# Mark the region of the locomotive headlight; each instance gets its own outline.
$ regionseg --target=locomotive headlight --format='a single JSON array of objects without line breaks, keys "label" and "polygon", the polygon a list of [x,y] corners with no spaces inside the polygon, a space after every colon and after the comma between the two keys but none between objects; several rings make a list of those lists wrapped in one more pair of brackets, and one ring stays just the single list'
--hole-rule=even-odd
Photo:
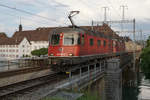
[{"label": "locomotive headlight", "polygon": [[50,56],[54,56],[54,54],[50,54]]},{"label": "locomotive headlight", "polygon": [[73,54],[69,54],[69,56],[73,56]]}]

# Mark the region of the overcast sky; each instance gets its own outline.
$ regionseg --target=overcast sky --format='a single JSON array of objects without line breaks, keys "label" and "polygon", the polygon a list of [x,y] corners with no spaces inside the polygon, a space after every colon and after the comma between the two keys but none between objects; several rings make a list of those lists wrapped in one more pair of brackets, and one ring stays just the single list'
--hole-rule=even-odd
[{"label": "overcast sky", "polygon": [[[148,36],[150,31],[149,26],[150,28],[150,12],[149,14],[150,8],[150,0],[0,0],[0,5],[4,5],[18,9],[24,10],[31,13],[45,17],[47,18],[43,18],[39,17],[33,15],[20,12],[7,8],[0,6],[0,32],[6,32],[8,36],[11,36],[17,29],[18,31],[18,26],[20,23],[20,16],[21,18],[21,22],[23,26],[23,30],[29,30],[34,29],[38,27],[47,27],[64,26],[68,26],[70,23],[67,17],[70,11],[73,10],[79,10],[80,14],[74,17],[74,20],[77,25],[91,25],[92,20],[96,21],[100,21],[104,20],[104,12],[102,8],[106,6],[110,8],[109,9],[107,13],[107,19],[110,20],[121,20],[122,16],[122,11],[120,7],[121,5],[125,5],[128,6],[128,9],[125,9],[125,18],[127,19],[131,19],[135,18],[136,20],[137,26],[136,24],[136,29],[142,29],[144,33]],[[114,30],[118,30],[121,28],[117,26],[119,25],[112,25]],[[123,27],[126,28],[131,27],[131,25],[127,25]]]}]

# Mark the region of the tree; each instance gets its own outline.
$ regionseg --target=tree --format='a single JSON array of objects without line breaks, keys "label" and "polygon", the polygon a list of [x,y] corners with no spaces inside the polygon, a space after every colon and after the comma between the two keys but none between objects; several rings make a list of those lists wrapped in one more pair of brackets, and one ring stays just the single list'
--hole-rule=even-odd
[{"label": "tree", "polygon": [[143,49],[141,56],[141,64],[140,62],[142,72],[143,72],[146,78],[150,79],[150,35],[149,38],[148,38],[146,47]]},{"label": "tree", "polygon": [[48,48],[40,48],[42,49],[33,50],[31,53],[32,55],[40,57],[41,55],[45,55],[48,54]]}]

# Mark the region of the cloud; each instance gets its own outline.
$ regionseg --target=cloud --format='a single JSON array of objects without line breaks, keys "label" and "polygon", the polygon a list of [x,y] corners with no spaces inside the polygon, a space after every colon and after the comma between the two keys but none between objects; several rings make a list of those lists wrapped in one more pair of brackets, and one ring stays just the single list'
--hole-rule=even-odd
[{"label": "cloud", "polygon": [[[11,37],[13,35],[13,33],[15,31],[13,28],[9,28],[7,26],[0,24],[0,32],[8,32],[8,33],[6,33],[8,35],[8,37]],[[9,33],[9,34],[8,34]]]},{"label": "cloud", "polygon": [[5,28],[1,23],[0,26],[0,32],[5,32]]}]

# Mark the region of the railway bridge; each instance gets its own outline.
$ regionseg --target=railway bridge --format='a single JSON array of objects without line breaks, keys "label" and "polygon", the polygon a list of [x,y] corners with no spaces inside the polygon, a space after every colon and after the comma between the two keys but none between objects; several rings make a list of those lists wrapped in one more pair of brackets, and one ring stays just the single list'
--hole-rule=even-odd
[{"label": "railway bridge", "polygon": [[[75,72],[71,71],[69,73],[69,81],[65,84],[63,88],[75,89],[76,87],[79,91],[80,90],[87,87],[93,87],[94,85],[94,88],[98,89],[101,99],[99,100],[122,100],[122,87],[123,85],[132,86],[136,86],[136,74],[139,68],[138,69],[137,62],[135,61],[139,61],[140,50],[139,52],[123,54],[117,57],[114,57],[102,60],[102,61],[97,60],[96,62],[92,63],[87,63],[87,65],[84,65],[79,68],[79,74],[74,76],[73,73]],[[87,68],[87,69],[84,73],[84,69]],[[82,68],[84,68],[83,70],[82,72]],[[73,99],[72,97],[71,99]]]},{"label": "railway bridge", "polygon": [[[92,87],[97,88],[101,98],[100,100],[122,100],[122,85],[135,86],[136,84],[136,73],[139,69],[138,66],[133,62],[137,61],[138,62],[139,57],[140,51],[138,52],[121,54],[120,56],[112,57],[114,56],[108,57],[108,56],[104,59],[96,60],[93,62],[87,62],[87,63],[69,71],[63,78],[59,76],[59,77],[54,76],[55,73],[50,70],[51,69],[47,67],[45,68],[33,67],[29,69],[29,75],[27,69],[21,69],[20,72],[13,70],[14,71],[9,71],[1,72],[0,75],[0,80],[4,80],[0,82],[0,83],[1,90],[5,90],[0,92],[0,97],[4,98],[4,100],[9,97],[13,100],[12,98],[26,100],[36,100],[41,99],[45,97],[57,96],[58,94],[64,98],[70,100],[75,100],[76,97],[81,96],[80,94],[73,96],[72,94],[66,93],[62,93],[62,91],[67,90],[74,90],[79,91],[87,88],[88,87]],[[44,64],[38,63],[44,61],[45,63],[45,60],[38,59],[36,63],[43,67],[48,65],[47,63],[43,65]],[[16,83],[18,85],[20,84],[24,86],[18,88],[13,91],[12,90],[11,84],[13,84],[13,88],[14,88]],[[8,91],[8,93],[5,93],[7,88],[12,91]],[[29,89],[29,91],[24,93],[21,92],[26,91]],[[10,86],[4,86],[4,84],[8,85]],[[28,60],[31,63],[33,61]],[[27,66],[29,66],[29,63],[27,63]],[[10,73],[8,74],[5,76],[6,73]],[[26,62],[27,60],[23,60]],[[15,75],[11,74],[15,73]],[[29,83],[30,81],[31,79],[31,83]],[[35,90],[33,88],[34,86]],[[43,87],[40,86],[42,85]]]}]

